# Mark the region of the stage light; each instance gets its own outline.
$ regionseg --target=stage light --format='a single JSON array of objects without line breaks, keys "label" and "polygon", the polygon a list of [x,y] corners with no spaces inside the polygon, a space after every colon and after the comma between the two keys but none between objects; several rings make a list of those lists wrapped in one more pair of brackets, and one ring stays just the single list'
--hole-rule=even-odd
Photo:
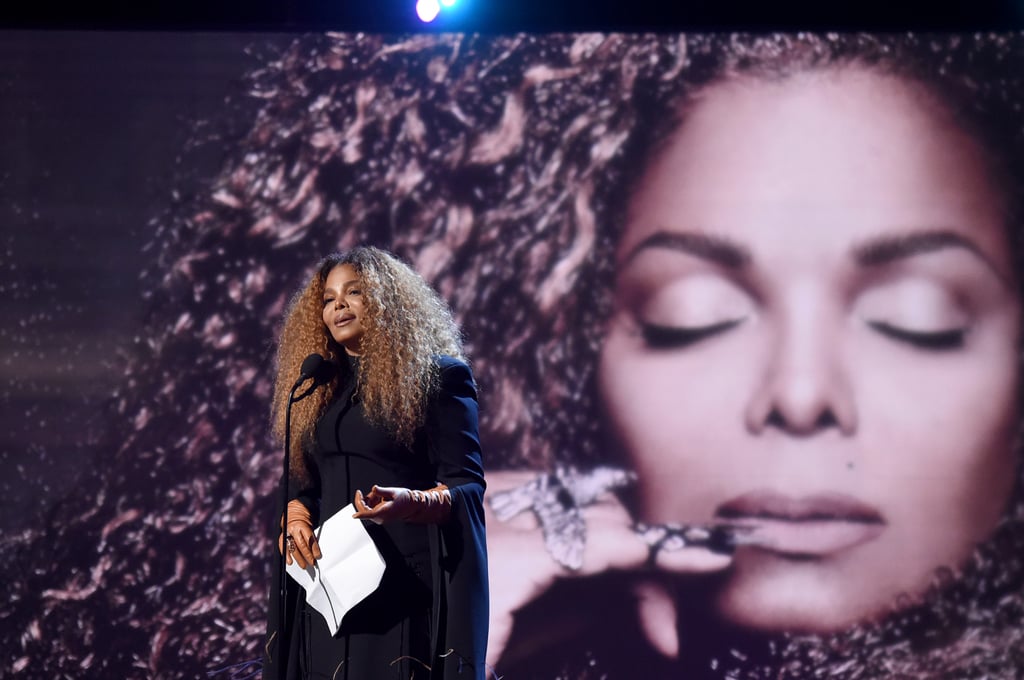
[{"label": "stage light", "polygon": [[441,6],[438,0],[417,0],[416,5],[416,12],[421,21],[428,23],[433,21],[437,17],[441,10]]},{"label": "stage light", "polygon": [[440,0],[440,4],[445,8],[449,8],[455,5],[457,0]]}]

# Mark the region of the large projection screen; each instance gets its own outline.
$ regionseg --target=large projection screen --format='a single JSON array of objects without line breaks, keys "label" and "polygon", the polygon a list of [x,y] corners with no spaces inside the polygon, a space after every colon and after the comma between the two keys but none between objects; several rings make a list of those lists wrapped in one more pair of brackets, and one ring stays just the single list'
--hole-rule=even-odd
[{"label": "large projection screen", "polygon": [[487,479],[491,674],[503,678],[1014,678],[1024,673],[1024,521],[1019,439],[1024,146],[1024,36],[1015,34],[288,34],[6,32],[0,50],[0,214],[3,220],[0,350],[3,483],[0,665],[21,677],[256,678],[264,648],[281,452],[268,431],[275,342],[286,304],[324,255],[364,243],[386,248],[413,265],[452,305],[479,387]]}]

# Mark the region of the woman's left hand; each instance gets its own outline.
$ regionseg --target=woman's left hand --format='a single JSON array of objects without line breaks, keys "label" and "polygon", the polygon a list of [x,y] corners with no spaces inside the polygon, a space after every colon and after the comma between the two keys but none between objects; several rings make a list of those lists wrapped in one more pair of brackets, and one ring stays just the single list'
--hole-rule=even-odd
[{"label": "woman's left hand", "polygon": [[356,490],[353,504],[357,511],[352,517],[369,520],[379,525],[388,522],[405,519],[415,511],[415,503],[410,489],[402,487],[381,487],[374,485],[369,493],[364,496],[360,490]]}]

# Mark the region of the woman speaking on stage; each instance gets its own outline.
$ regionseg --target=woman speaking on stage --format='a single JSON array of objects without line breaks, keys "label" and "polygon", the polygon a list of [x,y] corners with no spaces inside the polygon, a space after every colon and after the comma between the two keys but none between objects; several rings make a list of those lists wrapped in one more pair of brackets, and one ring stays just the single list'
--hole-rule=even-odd
[{"label": "woman speaking on stage", "polygon": [[462,352],[460,334],[444,301],[408,266],[387,252],[369,246],[326,257],[291,302],[280,336],[272,415],[275,434],[283,441],[290,388],[306,355],[319,354],[338,367],[337,376],[292,407],[287,525],[279,544],[289,562],[305,567],[323,556],[314,531],[319,525],[352,503],[387,565],[379,588],[348,612],[333,636],[321,614],[306,604],[302,589],[289,579],[285,603],[286,629],[278,632],[281,602],[276,588],[271,594],[264,664],[264,678],[408,679],[485,677],[488,601],[483,505],[485,485],[478,432],[478,406],[474,379]]}]

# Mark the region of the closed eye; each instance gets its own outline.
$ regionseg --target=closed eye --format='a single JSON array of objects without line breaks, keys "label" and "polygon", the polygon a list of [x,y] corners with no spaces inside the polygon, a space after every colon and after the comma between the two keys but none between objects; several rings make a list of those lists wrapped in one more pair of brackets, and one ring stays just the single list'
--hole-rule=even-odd
[{"label": "closed eye", "polygon": [[698,327],[679,327],[665,326],[641,322],[641,334],[647,346],[653,349],[674,349],[683,348],[729,330],[743,322],[745,318],[738,318]]},{"label": "closed eye", "polygon": [[917,348],[934,351],[947,351],[963,348],[968,330],[964,328],[947,329],[935,331],[913,331],[881,321],[867,321],[867,325],[884,336],[900,342],[906,343]]}]

